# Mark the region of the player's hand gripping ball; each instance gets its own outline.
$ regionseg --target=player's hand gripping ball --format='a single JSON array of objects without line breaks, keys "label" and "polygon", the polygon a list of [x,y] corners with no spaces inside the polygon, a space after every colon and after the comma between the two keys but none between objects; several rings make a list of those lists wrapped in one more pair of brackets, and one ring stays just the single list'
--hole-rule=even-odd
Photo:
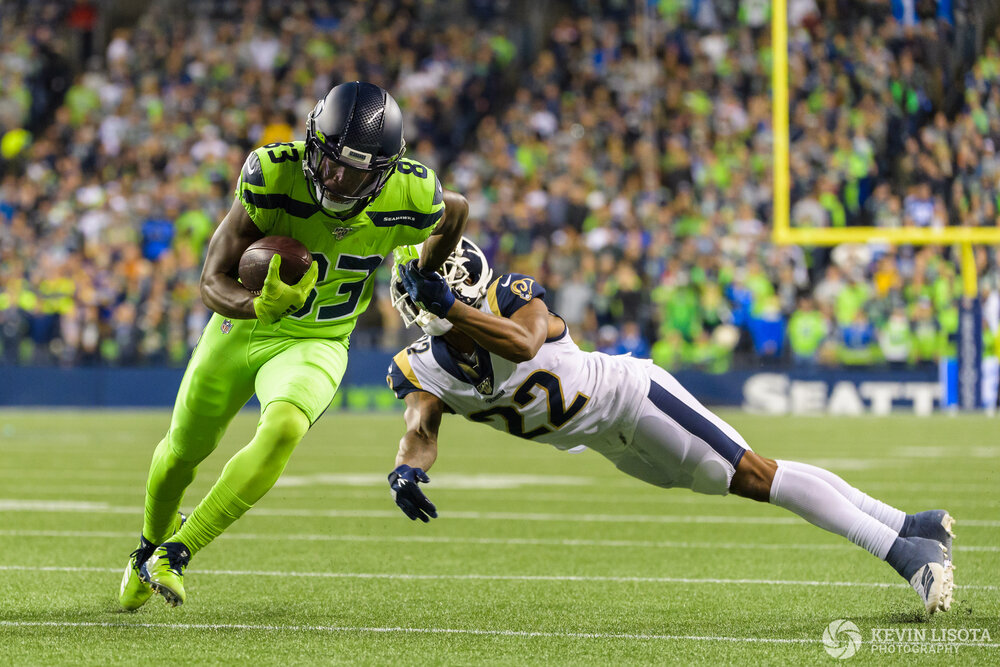
[{"label": "player's hand gripping ball", "polygon": [[252,244],[243,252],[239,264],[239,276],[243,286],[256,294],[260,294],[269,269],[271,258],[276,254],[281,255],[280,278],[285,283],[291,285],[297,284],[311,266],[312,256],[304,244],[294,238],[282,236],[266,236]]},{"label": "player's hand gripping ball", "polygon": [[400,276],[401,282],[411,300],[419,307],[441,318],[445,318],[455,302],[455,298],[449,286],[443,277],[438,272],[420,270],[417,260],[412,260],[401,267]]},{"label": "player's hand gripping ball", "polygon": [[318,274],[318,264],[314,260],[299,282],[293,285],[286,284],[280,277],[281,255],[275,254],[270,261],[268,270],[259,296],[254,299],[253,304],[255,314],[260,322],[267,325],[273,324],[282,318],[302,308],[305,302],[316,283]]}]

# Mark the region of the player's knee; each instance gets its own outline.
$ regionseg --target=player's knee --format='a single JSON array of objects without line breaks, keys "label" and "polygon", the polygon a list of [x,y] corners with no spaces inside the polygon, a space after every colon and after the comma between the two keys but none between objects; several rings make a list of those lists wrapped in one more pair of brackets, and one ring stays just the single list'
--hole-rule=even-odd
[{"label": "player's knee", "polygon": [[693,473],[692,490],[698,493],[714,495],[723,495],[727,492],[729,485],[729,469],[723,461],[715,458],[707,458],[698,464]]},{"label": "player's knee", "polygon": [[215,448],[218,444],[221,434],[209,429],[192,428],[183,426],[173,426],[166,434],[168,455],[179,463],[196,465],[206,458]]},{"label": "player's knee", "polygon": [[734,494],[762,502],[769,502],[771,486],[777,466],[774,460],[762,457],[748,450],[741,459],[731,482],[730,489]]},{"label": "player's knee", "polygon": [[263,414],[258,429],[258,433],[264,435],[270,444],[276,449],[294,448],[309,429],[309,420],[305,413],[296,406],[290,403],[280,401],[268,405]]}]

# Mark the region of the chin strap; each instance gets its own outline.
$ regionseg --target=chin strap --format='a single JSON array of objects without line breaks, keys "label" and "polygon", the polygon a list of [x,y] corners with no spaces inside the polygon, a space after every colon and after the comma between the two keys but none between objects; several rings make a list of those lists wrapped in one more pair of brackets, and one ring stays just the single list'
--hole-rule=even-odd
[{"label": "chin strap", "polygon": [[328,211],[335,213],[346,213],[358,205],[359,201],[341,203],[333,202],[324,196],[319,198],[320,205]]}]

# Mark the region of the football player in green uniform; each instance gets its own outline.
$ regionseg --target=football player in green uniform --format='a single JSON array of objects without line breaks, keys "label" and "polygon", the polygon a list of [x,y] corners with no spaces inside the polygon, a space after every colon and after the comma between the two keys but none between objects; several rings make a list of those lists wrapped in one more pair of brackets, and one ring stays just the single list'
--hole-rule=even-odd
[{"label": "football player in green uniform", "polygon": [[[308,116],[306,141],[265,145],[250,153],[241,171],[234,203],[209,242],[201,280],[202,301],[214,312],[193,354],[179,389],[169,430],[154,451],[146,488],[144,523],[138,548],[130,555],[120,589],[120,605],[134,611],[158,591],[173,607],[184,602],[183,572],[190,559],[249,509],[274,485],[299,441],[330,404],[346,368],[349,335],[373,296],[373,274],[394,247],[424,242],[419,265],[429,271],[438,269],[462,237],[469,208],[463,195],[444,190],[432,169],[404,158],[402,114],[393,98],[379,86],[362,81],[336,85]],[[229,460],[217,482],[185,522],[178,522],[178,508],[198,466],[216,447],[233,416],[255,392],[262,408],[255,437]],[[304,243],[315,261],[297,285],[287,285],[278,278],[280,256],[274,257],[260,295],[245,289],[236,278],[239,259],[248,245],[267,235],[290,236]]]}]

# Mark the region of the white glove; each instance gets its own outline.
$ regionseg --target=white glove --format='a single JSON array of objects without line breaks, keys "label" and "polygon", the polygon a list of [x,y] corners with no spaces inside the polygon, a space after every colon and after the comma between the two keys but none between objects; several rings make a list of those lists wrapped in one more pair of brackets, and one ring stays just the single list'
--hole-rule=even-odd
[{"label": "white glove", "polygon": [[445,319],[440,318],[424,310],[417,319],[417,322],[425,333],[432,336],[439,336],[448,332],[453,326],[451,322]]}]

